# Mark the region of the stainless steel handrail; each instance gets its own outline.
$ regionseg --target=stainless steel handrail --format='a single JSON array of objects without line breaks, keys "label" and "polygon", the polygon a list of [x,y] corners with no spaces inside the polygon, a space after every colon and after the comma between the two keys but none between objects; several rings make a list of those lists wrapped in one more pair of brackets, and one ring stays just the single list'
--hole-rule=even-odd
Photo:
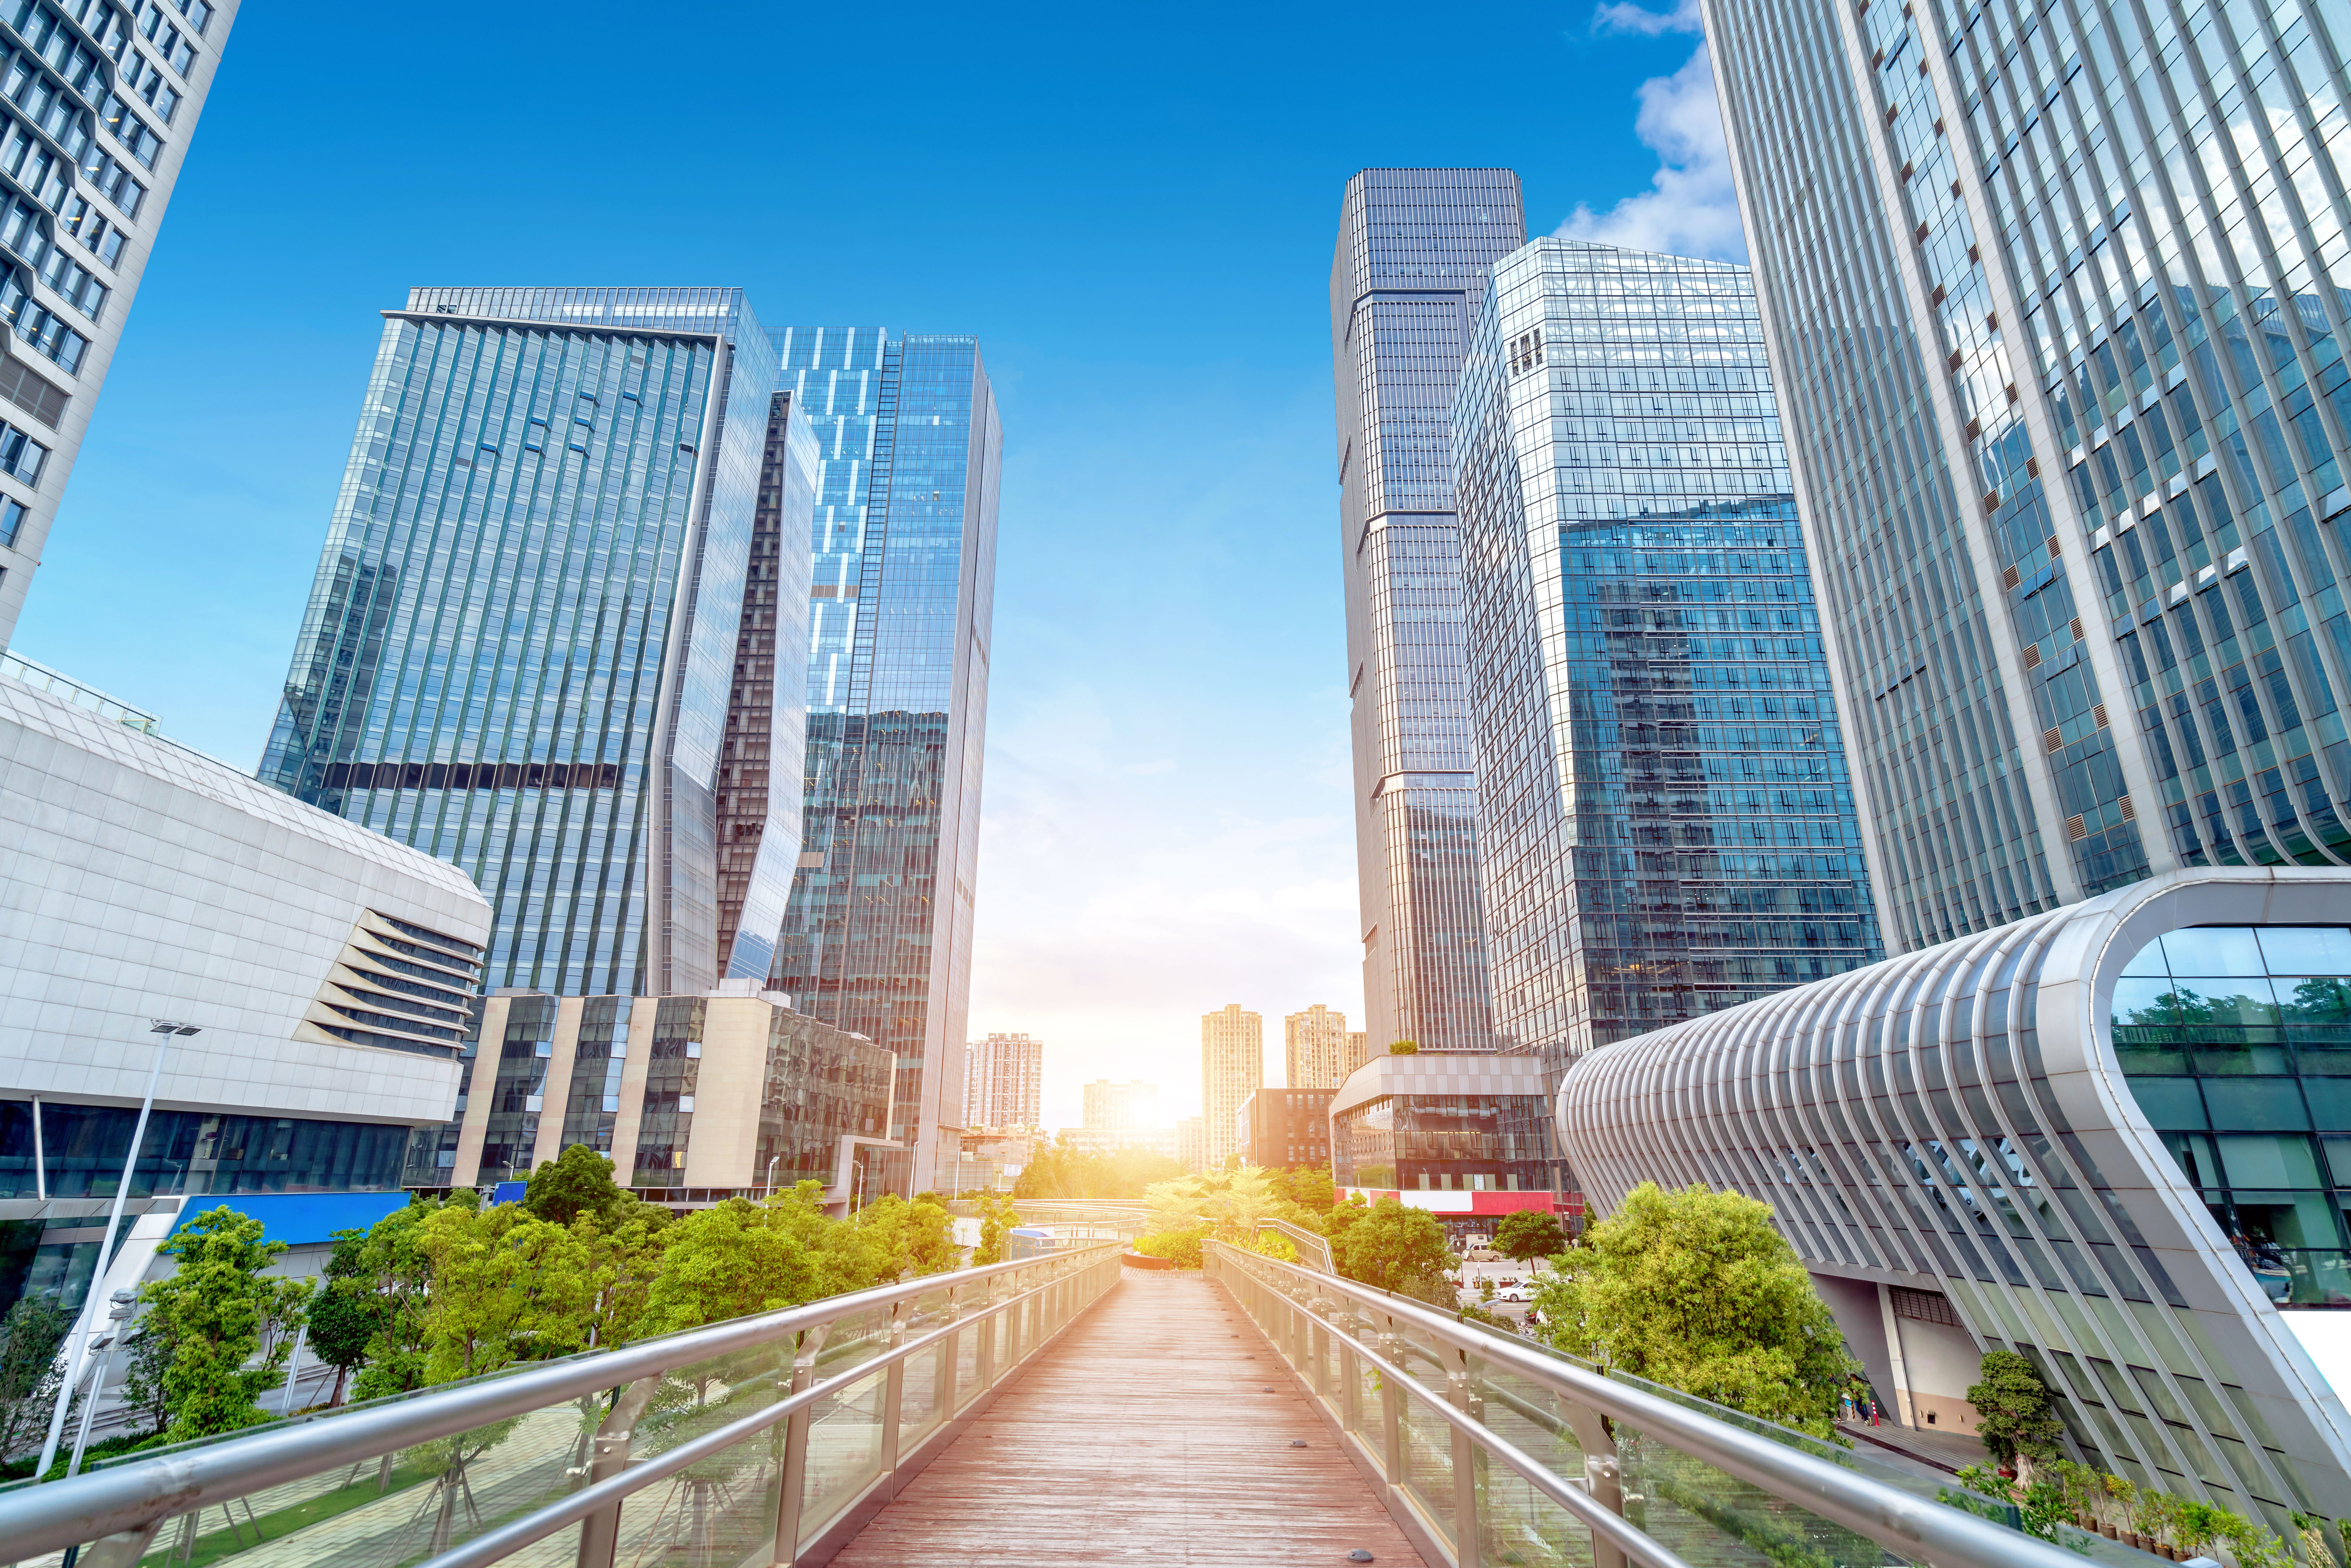
[{"label": "stainless steel handrail", "polygon": [[[1036,1259],[943,1273],[682,1333],[472,1383],[447,1385],[370,1407],[291,1424],[83,1473],[73,1479],[0,1492],[0,1542],[16,1561],[148,1527],[214,1504],[586,1396],[593,1396],[688,1365],[760,1347],[946,1290],[961,1291],[1025,1270],[1051,1270],[1062,1277],[1117,1257],[1118,1245],[1105,1243]],[[1024,1291],[982,1307],[951,1325],[959,1331],[1035,1294]],[[896,1358],[893,1350],[859,1363],[847,1375],[859,1378]]]},{"label": "stainless steel handrail", "polygon": [[[1207,1249],[1217,1272],[1244,1275],[1305,1319],[1345,1338],[1345,1352],[1370,1364],[1390,1361],[1355,1342],[1348,1325],[1314,1308],[1315,1298],[1341,1298],[1397,1324],[1428,1335],[1460,1354],[1526,1378],[1585,1411],[1617,1421],[1911,1559],[1948,1568],[2082,1568],[2080,1556],[1959,1509],[1916,1497],[1841,1466],[1552,1357],[1522,1343],[1357,1281],[1314,1272],[1213,1241]],[[1442,1392],[1408,1375],[1402,1375],[1402,1392],[1436,1409],[1458,1432],[1517,1469],[1504,1440],[1448,1405]],[[1290,1358],[1280,1336],[1274,1336],[1276,1352]]]}]

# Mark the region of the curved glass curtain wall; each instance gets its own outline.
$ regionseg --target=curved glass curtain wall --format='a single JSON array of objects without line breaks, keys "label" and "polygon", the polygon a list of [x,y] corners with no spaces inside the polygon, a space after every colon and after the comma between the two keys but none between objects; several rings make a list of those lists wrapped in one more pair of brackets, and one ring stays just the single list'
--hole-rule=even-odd
[{"label": "curved glass curtain wall", "polygon": [[2112,1014],[2113,1045],[2139,1104],[2266,1294],[2281,1308],[2351,1307],[2351,926],[2191,926],[2169,932],[2137,953],[2116,984]]}]

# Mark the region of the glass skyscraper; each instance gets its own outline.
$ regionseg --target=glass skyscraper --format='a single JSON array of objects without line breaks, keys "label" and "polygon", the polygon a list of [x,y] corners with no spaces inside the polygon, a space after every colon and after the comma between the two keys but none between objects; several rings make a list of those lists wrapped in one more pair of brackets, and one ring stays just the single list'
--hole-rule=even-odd
[{"label": "glass skyscraper", "polygon": [[8,329],[0,361],[0,648],[8,643],[237,13],[240,0],[8,0],[0,5],[0,322]]},{"label": "glass skyscraper", "polygon": [[1497,1048],[1539,1053],[1554,1071],[1593,1048],[1875,961],[1883,956],[1750,276],[1739,267],[1546,237],[1502,258],[1479,308],[1454,401],[1454,431],[1478,789],[1478,830]]},{"label": "glass skyscraper", "polygon": [[1861,789],[1883,915],[1899,944],[1913,949],[2188,865],[2351,863],[2351,760],[2342,706],[2351,693],[2351,629],[2344,601],[2351,386],[2340,343],[2351,323],[2343,11],[2304,0],[2042,6],[2012,0],[1850,7],[1816,0],[1705,0],[1708,30]]},{"label": "glass skyscraper", "polygon": [[1490,266],[1525,243],[1518,178],[1503,169],[1373,170],[1358,172],[1345,189],[1330,287],[1367,1037],[1374,1053],[1402,1039],[1429,1050],[1480,1050],[1489,1044],[1488,980],[1476,863],[1474,768],[1463,667],[1459,534],[1453,499],[1450,425],[1454,381]]},{"label": "glass skyscraper", "polygon": [[[777,392],[775,351],[739,291],[716,288],[419,288],[387,319],[360,426],[260,775],[266,783],[451,862],[473,877],[495,910],[484,984],[571,997],[706,992],[731,966],[720,948],[722,791],[729,840],[726,905],[737,924],[779,917],[799,860],[796,793],[746,795],[743,768],[798,755],[815,463]],[[763,973],[771,927],[736,942]],[[761,758],[739,756],[757,732]]]},{"label": "glass skyscraper", "polygon": [[807,681],[808,730],[803,848],[770,977],[806,1013],[882,1043],[897,1058],[892,1138],[909,1146],[914,1190],[957,1157],[987,677],[1002,432],[977,343],[966,337],[905,336],[871,329],[792,329],[773,337],[783,387],[805,408],[820,446]]}]

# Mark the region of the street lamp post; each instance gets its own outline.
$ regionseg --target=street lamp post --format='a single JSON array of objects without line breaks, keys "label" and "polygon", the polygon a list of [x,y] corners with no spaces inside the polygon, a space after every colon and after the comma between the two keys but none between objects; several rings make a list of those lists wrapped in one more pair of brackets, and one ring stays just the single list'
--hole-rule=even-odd
[{"label": "street lamp post", "polygon": [[[154,1019],[150,1032],[161,1037],[126,1159],[94,1268],[90,1288],[94,1295],[111,1262],[115,1239],[170,1042],[171,1036],[193,1036],[202,1031],[196,1027],[174,1020]],[[59,1445],[68,1407],[83,1365],[88,1335],[78,1319],[68,1349],[68,1375],[57,1398],[36,1479],[46,1477]]]},{"label": "street lamp post", "polygon": [[774,1178],[776,1168],[779,1161],[780,1155],[773,1155],[768,1163],[766,1173],[766,1197],[771,1199],[774,1195]]}]

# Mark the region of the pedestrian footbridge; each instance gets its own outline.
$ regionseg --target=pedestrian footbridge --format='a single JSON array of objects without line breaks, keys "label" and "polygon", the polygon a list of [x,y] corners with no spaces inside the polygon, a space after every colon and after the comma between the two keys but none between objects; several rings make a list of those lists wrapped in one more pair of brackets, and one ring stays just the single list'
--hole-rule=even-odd
[{"label": "pedestrian footbridge", "polygon": [[2093,1536],[2053,1546],[1937,1499],[1934,1481],[1624,1378],[1353,1282],[1213,1244],[1205,1273],[1128,1270],[1116,1244],[1081,1244],[1050,1256],[925,1279],[120,1460],[68,1480],[0,1489],[0,1560],[77,1567],[461,1568],[762,1568],[777,1565],[1201,1563],[1570,1564],[1586,1568],[1820,1568],[1915,1563],[1950,1568],[2080,1568],[2085,1552],[2118,1568],[2156,1560]]}]

